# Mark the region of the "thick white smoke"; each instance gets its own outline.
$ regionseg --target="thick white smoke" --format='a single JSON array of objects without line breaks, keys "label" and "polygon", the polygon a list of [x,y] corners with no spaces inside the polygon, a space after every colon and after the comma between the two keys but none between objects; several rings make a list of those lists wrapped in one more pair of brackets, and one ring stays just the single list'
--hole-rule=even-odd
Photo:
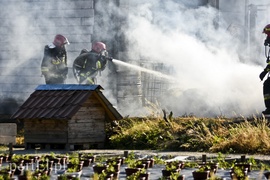
[{"label": "thick white smoke", "polygon": [[[252,115],[264,110],[262,90],[262,84],[258,77],[265,65],[263,41],[265,37],[261,32],[267,22],[269,15],[263,11],[258,12],[256,31],[257,37],[261,51],[256,59],[245,58],[250,54],[245,53],[246,45],[228,32],[228,23],[223,20],[222,14],[213,8],[206,6],[197,7],[192,2],[204,2],[206,1],[174,0],[131,0],[120,3],[127,3],[126,9],[130,10],[128,15],[127,11],[117,10],[116,6],[103,10],[101,6],[95,5],[105,12],[101,17],[105,23],[96,28],[102,38],[105,34],[108,41],[121,34],[119,30],[123,30],[131,53],[129,59],[135,60],[137,56],[150,61],[161,62],[174,68],[174,77],[178,79],[167,87],[167,92],[161,97],[160,107],[172,111],[176,115],[193,114],[197,116],[210,116],[223,115],[227,116]],[[67,36],[71,43],[67,48],[69,57],[68,64],[71,68],[74,59],[82,48],[90,49],[91,43],[82,43],[86,39],[92,40],[90,35],[81,35],[92,31],[88,21],[82,21],[89,29],[82,29],[77,25],[77,21],[64,19],[75,13],[76,9],[81,9],[78,1],[36,2],[16,2],[16,6],[6,1],[2,1],[1,12],[2,26],[0,31],[8,36],[0,38],[6,42],[5,47],[10,52],[14,52],[11,57],[7,57],[4,53],[0,55],[6,69],[0,73],[13,78],[16,84],[22,84],[22,88],[14,88],[12,83],[5,85],[13,91],[28,88],[28,93],[32,93],[37,84],[44,84],[44,79],[40,77],[40,66],[44,46],[52,41],[55,34],[60,33]],[[105,88],[104,93],[113,104],[117,104],[115,98],[110,96],[112,84],[107,80],[108,72],[103,72],[102,77],[98,77],[98,81]],[[128,26],[122,26],[116,33],[113,25],[118,23],[110,20],[110,12],[127,18]],[[122,111],[122,115],[147,115],[146,111],[139,112],[131,105]],[[219,0],[228,6],[232,2],[231,6],[235,7],[234,0]],[[251,0],[249,3],[266,4],[268,0]],[[75,79],[71,75],[66,83],[75,83]],[[25,78],[25,82],[17,78],[11,76],[18,75]],[[242,17],[238,16],[232,18],[238,19]],[[107,4],[104,0],[99,2]],[[109,23],[113,28],[108,28]],[[2,94],[7,97],[7,92]],[[184,6],[188,4],[192,8]]]},{"label": "thick white smoke", "polygon": [[[224,116],[228,117],[241,115],[248,116],[259,113],[264,109],[262,89],[263,84],[258,77],[264,67],[257,65],[257,61],[262,61],[263,55],[256,60],[240,59],[245,53],[239,52],[243,44],[229,33],[223,23],[222,15],[218,13],[214,8],[204,6],[195,9],[188,8],[178,2],[170,1],[152,1],[148,0],[147,3],[140,2],[132,4],[132,11],[129,17],[129,28],[126,32],[126,36],[131,44],[130,49],[132,55],[137,54],[141,57],[152,61],[161,62],[174,67],[175,72],[174,76],[179,80],[176,82],[172,82],[172,86],[167,88],[167,92],[162,98],[161,106],[177,115],[193,114],[197,116]],[[218,14],[219,28],[216,28],[215,23]],[[264,39],[260,28],[258,34],[259,38]],[[263,48],[263,42],[257,45]]]}]

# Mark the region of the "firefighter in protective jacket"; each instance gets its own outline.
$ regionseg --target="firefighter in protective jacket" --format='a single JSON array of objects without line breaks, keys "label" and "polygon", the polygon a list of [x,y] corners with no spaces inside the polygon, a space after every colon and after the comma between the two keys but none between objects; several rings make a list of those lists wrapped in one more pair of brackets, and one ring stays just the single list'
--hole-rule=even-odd
[{"label": "firefighter in protective jacket", "polygon": [[85,49],[83,49],[78,57],[74,60],[73,67],[73,72],[75,77],[79,84],[94,84],[96,83],[96,79],[95,79],[98,73],[100,73],[106,68],[107,60],[112,60],[112,58],[108,57],[108,53],[106,49],[106,45],[102,42],[96,42],[92,44],[92,48],[90,52]]},{"label": "firefighter in protective jacket", "polygon": [[[269,54],[270,50],[269,49],[268,54],[266,52],[266,56],[267,60],[266,61],[267,65],[263,71],[261,72],[259,76],[261,80],[261,82],[268,73],[267,79],[264,81],[263,86],[263,91],[264,101],[266,109],[266,110],[261,113],[270,115],[270,80],[269,76],[270,68]],[[268,24],[263,30],[263,34],[264,32],[267,36],[264,42],[265,49],[267,49],[267,47],[270,47],[270,24]]]},{"label": "firefighter in protective jacket", "polygon": [[55,37],[53,42],[45,46],[44,51],[44,56],[42,61],[41,68],[42,75],[44,75],[46,84],[64,84],[68,72],[67,61],[67,54],[65,46],[67,44],[69,44],[68,39],[64,36],[58,33]]}]

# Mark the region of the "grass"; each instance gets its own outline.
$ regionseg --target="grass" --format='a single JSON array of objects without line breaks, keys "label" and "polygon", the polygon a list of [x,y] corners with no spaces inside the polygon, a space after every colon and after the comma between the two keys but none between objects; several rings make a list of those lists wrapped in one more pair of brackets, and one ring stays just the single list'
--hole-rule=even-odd
[{"label": "grass", "polygon": [[172,118],[166,121],[161,117],[146,117],[144,118],[127,118],[120,121],[116,129],[109,138],[110,146],[109,148],[130,149],[146,149],[169,150],[175,150],[205,152],[211,152],[215,153],[219,152],[226,153],[239,153],[262,154],[270,154],[270,130],[268,121],[263,118],[254,118],[250,120],[243,118],[238,119],[238,120],[222,118],[207,118],[185,117]]}]

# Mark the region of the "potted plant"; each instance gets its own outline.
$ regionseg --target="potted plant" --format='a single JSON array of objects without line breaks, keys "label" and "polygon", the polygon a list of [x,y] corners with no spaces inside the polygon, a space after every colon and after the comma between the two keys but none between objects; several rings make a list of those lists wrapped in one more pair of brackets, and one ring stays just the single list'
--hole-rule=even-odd
[{"label": "potted plant", "polygon": [[192,173],[194,180],[205,180],[209,178],[210,176],[210,170],[207,170],[210,168],[206,166],[200,166],[202,167],[198,167],[200,168],[196,170],[192,172]]},{"label": "potted plant", "polygon": [[166,162],[166,164],[164,165],[169,166],[174,166],[179,169],[185,168],[184,167],[184,163],[180,161],[169,161],[171,162]]},{"label": "potted plant", "polygon": [[95,180],[113,180],[113,174],[112,173],[108,173],[104,171],[102,173],[98,174],[99,173],[94,173],[92,179]]},{"label": "potted plant", "polygon": [[66,175],[69,176],[74,177],[78,177],[79,178],[80,177],[82,173],[82,168],[81,170],[79,166],[75,166],[72,168],[68,168],[65,172]]},{"label": "potted plant", "polygon": [[166,164],[164,169],[162,169],[162,176],[164,177],[168,177],[172,175],[173,174],[178,173],[179,175],[180,170],[181,170],[177,164],[177,166],[172,163],[168,163],[170,164]]},{"label": "potted plant", "polygon": [[135,165],[137,168],[144,169],[142,168],[146,169],[146,164],[142,163],[144,162],[140,160],[136,160],[135,163]]},{"label": "potted plant", "polygon": [[126,180],[142,180],[143,179],[143,180],[146,178],[140,178],[140,176],[139,178],[140,174],[139,171],[135,172],[131,174],[128,176],[127,176]]},{"label": "potted plant", "polygon": [[23,174],[18,176],[18,180],[31,180],[33,178],[33,174],[30,170],[26,170],[22,172],[24,173]]},{"label": "potted plant", "polygon": [[98,162],[100,163],[95,163],[95,165],[93,165],[93,169],[94,173],[100,174],[104,171],[110,166],[104,163],[102,163]]},{"label": "potted plant", "polygon": [[252,167],[252,163],[246,162],[239,162],[241,163],[236,163],[235,162],[234,167],[239,167],[243,169],[247,169],[248,172],[251,172]]},{"label": "potted plant", "polygon": [[234,166],[231,171],[230,174],[230,175],[232,179],[241,180],[247,180],[248,178],[248,169],[246,168],[243,167],[245,166]]},{"label": "potted plant", "polygon": [[76,168],[76,169],[79,171],[77,172],[82,171],[84,161],[80,161],[78,157],[71,157],[69,161],[68,160],[67,168],[70,169],[68,168],[72,169]]},{"label": "potted plant", "polygon": [[121,160],[108,160],[106,161],[109,166],[113,166],[114,170],[116,171],[120,171],[121,164]]},{"label": "potted plant", "polygon": [[73,157],[69,159],[68,164],[74,165],[79,164],[80,160],[79,162],[79,158],[75,157]]},{"label": "potted plant", "polygon": [[[105,171],[108,175],[113,174],[113,179],[117,179],[119,178],[120,170],[120,163],[116,162],[118,161],[112,161],[114,162],[110,162],[108,165],[108,167],[109,168],[105,169]],[[119,164],[116,164],[117,163]]]},{"label": "potted plant", "polygon": [[96,157],[96,155],[94,155],[91,153],[86,154],[88,153],[80,153],[79,155],[79,159],[82,161],[88,161],[86,162],[84,162],[84,166],[87,166],[87,163],[89,163],[88,167],[90,164],[91,163],[95,163]]},{"label": "potted plant", "polygon": [[179,174],[181,173],[175,172],[177,173],[172,173],[171,175],[167,177],[163,177],[164,180],[168,180],[166,179],[173,180],[185,180],[185,175]]},{"label": "potted plant", "polygon": [[198,165],[202,168],[203,167],[205,168],[203,169],[210,171],[209,176],[210,177],[214,177],[215,173],[216,174],[218,167],[218,163],[210,162],[205,162],[201,164]]},{"label": "potted plant", "polygon": [[126,176],[129,176],[139,171],[140,171],[141,168],[138,167],[138,163],[136,159],[128,159],[127,161],[126,159],[127,165],[126,169],[125,167]]}]

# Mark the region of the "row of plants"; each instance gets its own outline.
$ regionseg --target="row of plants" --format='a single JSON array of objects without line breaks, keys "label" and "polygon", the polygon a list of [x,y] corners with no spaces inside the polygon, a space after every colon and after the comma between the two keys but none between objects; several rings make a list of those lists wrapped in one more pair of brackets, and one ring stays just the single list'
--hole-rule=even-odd
[{"label": "row of plants", "polygon": [[[106,178],[117,179],[120,172],[120,166],[126,165],[125,172],[127,176],[127,179],[145,178],[146,179],[150,177],[150,173],[148,172],[148,168],[152,168],[155,164],[164,165],[161,173],[162,175],[161,180],[166,179],[184,179],[184,177],[181,173],[181,169],[186,167],[191,168],[196,168],[197,170],[193,172],[194,176],[198,172],[206,174],[207,177],[218,180],[220,178],[215,176],[216,172],[219,168],[228,169],[232,176],[246,178],[251,169],[262,170],[270,170],[269,165],[263,162],[258,161],[251,157],[244,161],[236,159],[234,160],[226,160],[226,154],[218,153],[217,157],[209,159],[211,160],[203,163],[194,161],[190,162],[189,161],[183,162],[178,161],[168,162],[167,160],[171,158],[170,156],[166,158],[164,157],[154,156],[150,158],[138,159],[133,152],[129,153],[127,158],[118,156],[112,157],[98,156],[100,155],[74,153],[68,154],[59,154],[57,155],[53,153],[45,155],[39,156],[19,155],[15,154],[5,160],[11,165],[15,165],[23,167],[27,165],[23,163],[28,160],[29,164],[35,164],[35,169],[29,170],[26,167],[17,172],[20,179],[49,179],[50,175],[50,171],[53,167],[53,165],[65,165],[65,170],[64,174],[59,176],[59,180],[65,178],[69,179],[75,175],[77,176],[73,178],[79,178],[84,166],[85,167],[93,166],[94,173],[92,178],[99,178],[101,179]],[[13,168],[14,172],[10,172],[10,167],[1,168],[0,175],[0,179],[7,179],[12,177],[17,169]],[[2,154],[0,157],[6,157],[6,154]],[[133,169],[131,173],[127,170],[130,170]],[[266,174],[270,174],[267,171]]]},{"label": "row of plants", "polygon": [[[254,158],[250,158],[244,161],[240,160],[226,161],[225,156],[220,152],[216,158],[216,159],[204,163],[192,162],[186,162],[176,161],[168,162],[164,159],[160,159],[159,157],[154,157],[150,159],[141,159],[137,160],[132,152],[128,157],[129,158],[124,159],[126,165],[125,172],[127,176],[127,179],[139,179],[143,177],[147,179],[151,176],[147,169],[152,167],[151,162],[155,164],[161,164],[165,166],[162,170],[160,180],[171,179],[179,180],[185,178],[185,176],[181,174],[181,169],[186,167],[193,168],[198,168],[193,172],[194,180],[198,174],[206,174],[207,178],[218,180],[223,178],[216,176],[218,168],[228,169],[232,177],[243,178],[247,178],[247,173],[251,171],[251,167],[254,169],[265,168],[270,169],[268,165],[262,163],[258,164],[257,163]],[[110,165],[107,161],[103,161],[96,164],[93,168],[96,166],[104,168],[100,171],[95,173],[94,176],[101,178],[102,177],[116,177],[112,173],[112,169],[110,169]],[[117,163],[117,159],[113,160],[108,161]],[[196,179],[203,179],[200,176]]]}]

